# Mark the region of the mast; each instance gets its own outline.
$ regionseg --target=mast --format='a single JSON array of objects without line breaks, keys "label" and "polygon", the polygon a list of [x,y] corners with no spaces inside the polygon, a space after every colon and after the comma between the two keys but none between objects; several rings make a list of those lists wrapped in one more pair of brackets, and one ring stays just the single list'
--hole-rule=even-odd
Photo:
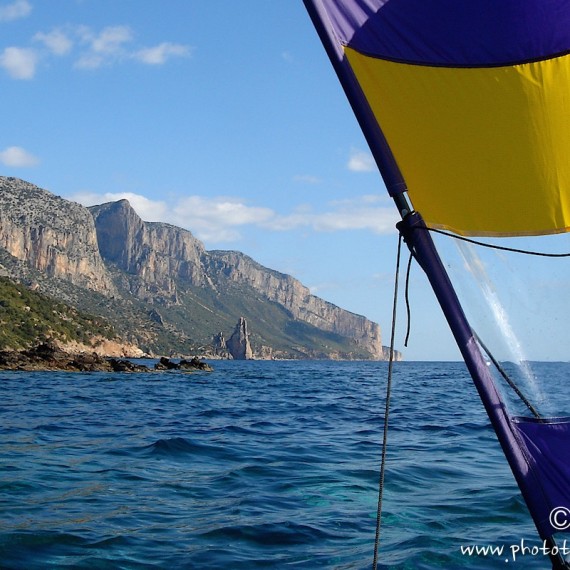
[{"label": "mast", "polygon": [[[542,510],[543,505],[536,504],[537,495],[533,490],[536,482],[529,471],[529,465],[513,430],[506,407],[496,387],[477,341],[465,315],[456,293],[437,251],[434,242],[419,213],[413,212],[404,218],[397,226],[410,250],[427,276],[469,371],[492,425],[523,496],[534,519],[534,513]],[[553,570],[566,570],[570,567],[560,554],[553,555],[552,551],[558,552],[551,536],[545,536],[536,525],[549,550],[549,556],[553,565]]]}]

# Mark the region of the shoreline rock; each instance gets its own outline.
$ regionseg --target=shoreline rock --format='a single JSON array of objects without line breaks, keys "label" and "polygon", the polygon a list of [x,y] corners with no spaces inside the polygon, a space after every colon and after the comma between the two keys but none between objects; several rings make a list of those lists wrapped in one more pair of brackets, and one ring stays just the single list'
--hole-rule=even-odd
[{"label": "shoreline rock", "polygon": [[158,363],[155,364],[154,369],[159,371],[168,370],[196,370],[213,371],[213,368],[208,364],[202,361],[198,357],[194,357],[190,360],[183,359],[178,363],[173,362],[169,359],[165,357],[161,357]]},{"label": "shoreline rock", "polygon": [[[135,363],[127,359],[113,358],[108,358],[95,353],[82,353],[74,354],[66,352],[51,343],[42,343],[32,348],[20,351],[12,350],[0,351],[0,370],[27,371],[58,371],[81,372],[150,372],[163,370],[206,371],[213,371],[211,366],[195,357],[190,360],[181,360],[180,363],[175,363],[166,358],[162,358],[159,363],[152,368],[142,364]],[[158,367],[163,360],[168,362],[170,366]]]}]

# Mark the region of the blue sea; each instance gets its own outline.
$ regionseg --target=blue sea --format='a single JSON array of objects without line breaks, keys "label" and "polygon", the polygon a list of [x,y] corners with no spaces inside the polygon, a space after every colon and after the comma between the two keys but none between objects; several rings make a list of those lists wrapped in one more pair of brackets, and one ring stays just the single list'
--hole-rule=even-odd
[{"label": "blue sea", "polygon": [[[367,569],[372,567],[387,370],[387,362],[304,362],[218,361],[212,373],[167,372],[144,374],[0,372],[0,569],[215,569],[288,568]],[[395,362],[378,567],[383,569],[490,568],[548,568],[538,537],[463,363]],[[569,373],[569,364],[551,364],[550,377]]]}]

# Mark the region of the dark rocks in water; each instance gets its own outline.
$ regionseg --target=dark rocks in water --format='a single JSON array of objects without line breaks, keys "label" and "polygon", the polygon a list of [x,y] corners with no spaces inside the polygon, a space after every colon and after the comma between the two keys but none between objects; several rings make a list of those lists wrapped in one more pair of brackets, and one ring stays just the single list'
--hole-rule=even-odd
[{"label": "dark rocks in water", "polygon": [[[51,343],[47,342],[30,349],[19,351],[0,351],[0,370],[40,371],[103,372],[151,372],[150,368],[144,365],[135,363],[127,359],[105,358],[94,353],[72,354],[67,353]],[[195,357],[191,361],[183,360],[178,364],[172,362],[168,359],[163,357],[155,367],[156,370],[198,370],[211,371],[212,367]]]},{"label": "dark rocks in water", "polygon": [[111,366],[114,372],[146,372],[150,371],[148,367],[144,365],[140,364],[136,364],[128,360],[111,358],[108,362]]},{"label": "dark rocks in water", "polygon": [[173,370],[178,368],[178,365],[170,360],[170,359],[165,357],[161,357],[158,363],[157,362],[154,366],[155,370]]},{"label": "dark rocks in water", "polygon": [[183,359],[178,363],[172,361],[166,357],[162,357],[156,365],[155,363],[155,370],[183,370],[187,371],[192,370],[197,370],[212,371],[213,369],[210,365],[202,361],[196,357],[193,357],[190,361]]},{"label": "dark rocks in water", "polygon": [[90,354],[70,354],[48,342],[39,344],[35,347],[21,351],[4,351],[0,352],[0,369],[17,370],[50,370],[73,371],[113,371],[112,364],[106,359],[94,353]]},{"label": "dark rocks in water", "polygon": [[180,369],[186,370],[190,369],[194,369],[208,371],[213,371],[213,368],[208,364],[202,361],[197,357],[193,357],[190,361],[182,359],[179,364]]}]

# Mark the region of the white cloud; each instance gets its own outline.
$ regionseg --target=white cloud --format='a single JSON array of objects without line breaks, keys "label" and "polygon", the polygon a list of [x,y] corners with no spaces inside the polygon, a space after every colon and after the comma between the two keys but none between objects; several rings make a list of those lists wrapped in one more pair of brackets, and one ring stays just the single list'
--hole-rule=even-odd
[{"label": "white cloud", "polygon": [[173,223],[187,227],[201,239],[214,243],[229,241],[237,241],[241,236],[238,229],[240,226],[253,225],[258,226],[273,218],[275,214],[271,209],[262,207],[250,206],[235,198],[218,197],[214,198],[206,198],[198,196],[190,196],[179,201],[176,206]]},{"label": "white cloud", "polygon": [[[0,65],[13,79],[32,79],[35,75],[37,66],[41,58],[45,59],[50,56],[61,56],[74,53],[74,47],[78,47],[74,54],[74,67],[80,69],[94,69],[135,60],[148,65],[161,66],[176,57],[190,57],[193,50],[191,46],[169,42],[163,42],[155,46],[143,47],[134,45],[134,33],[130,27],[122,25],[104,27],[99,31],[94,31],[90,27],[82,25],[56,28],[48,32],[38,32],[31,39],[38,44],[37,49],[17,47],[8,47],[0,52]],[[19,5],[22,14],[26,1],[15,3],[0,9],[0,20],[8,18],[8,8],[16,9]]]},{"label": "white cloud", "polygon": [[75,29],[82,43],[87,45],[87,51],[81,54],[76,63],[76,67],[81,68],[97,68],[127,57],[128,53],[124,46],[132,41],[133,37],[131,29],[127,26],[108,26],[98,33],[93,32],[87,26],[82,26]]},{"label": "white cloud", "polygon": [[33,40],[43,43],[52,54],[60,56],[70,52],[73,46],[73,42],[66,33],[59,29],[55,29],[48,33],[37,33],[33,38]]},{"label": "white cloud", "polygon": [[101,194],[82,192],[68,198],[86,205],[94,205],[126,198],[143,220],[164,222],[188,229],[200,239],[212,244],[237,241],[242,238],[241,229],[251,225],[267,231],[287,231],[303,228],[321,232],[329,232],[353,230],[365,230],[380,234],[393,233],[395,224],[398,218],[394,208],[378,206],[370,206],[370,197],[365,196],[354,200],[346,200],[329,204],[329,211],[315,213],[306,205],[300,206],[294,213],[287,215],[279,215],[270,208],[250,205],[238,198],[230,197],[217,197],[189,196],[172,202],[151,200],[141,195],[133,193],[109,193]]},{"label": "white cloud", "polygon": [[33,49],[13,47],[9,47],[4,49],[0,55],[0,67],[4,69],[13,79],[30,79],[34,77],[38,60],[38,55]]},{"label": "white cloud", "polygon": [[191,55],[191,49],[189,46],[180,44],[175,44],[168,42],[164,42],[156,46],[142,49],[132,55],[134,58],[143,63],[151,65],[160,65],[166,63],[167,60],[173,57],[187,57]]},{"label": "white cloud", "polygon": [[372,156],[369,152],[352,149],[349,157],[348,166],[349,170],[356,172],[367,172],[374,171],[376,168],[375,162]]},{"label": "white cloud", "polygon": [[132,41],[133,37],[131,29],[126,26],[110,26],[105,28],[98,34],[90,38],[90,47],[94,52],[104,54],[115,54],[121,51],[123,45]]},{"label": "white cloud", "polygon": [[150,65],[162,65],[174,57],[189,57],[193,49],[187,45],[166,42],[150,47],[136,48],[132,45],[134,40],[134,34],[129,26],[109,26],[96,33],[86,26],[76,27],[76,32],[82,44],[86,45],[87,49],[80,56],[74,65],[78,68],[92,69],[122,61],[135,60]]},{"label": "white cloud", "polygon": [[384,208],[362,208],[349,211],[340,211],[327,213],[316,216],[313,222],[313,226],[316,230],[323,231],[354,230],[369,230],[377,234],[384,234],[392,232],[398,219],[394,209]]},{"label": "white cloud", "polygon": [[10,21],[26,17],[31,13],[32,7],[30,3],[26,0],[16,0],[11,3],[6,5],[0,6],[0,21]]},{"label": "white cloud", "polygon": [[356,208],[349,210],[341,210],[318,213],[304,213],[300,212],[284,216],[279,216],[269,222],[265,227],[277,231],[287,231],[302,227],[310,228],[316,231],[329,232],[352,230],[367,230],[379,234],[385,234],[392,233],[398,218],[393,208],[374,207],[376,208]]},{"label": "white cloud", "polygon": [[31,167],[35,166],[39,163],[39,159],[21,147],[11,146],[0,152],[0,162],[4,165],[10,167]]},{"label": "white cloud", "polygon": [[111,195],[111,200],[127,199],[135,210],[144,221],[158,221],[169,222],[169,208],[166,202],[161,201],[151,200],[141,195],[130,193],[124,193],[118,198]]},{"label": "white cloud", "polygon": [[69,199],[80,203],[89,206],[122,199],[127,199],[140,217],[146,221],[158,221],[172,224],[188,229],[199,238],[210,243],[233,242],[242,238],[237,227],[248,225],[258,225],[275,215],[269,208],[250,206],[235,198],[227,198],[223,197],[209,198],[198,196],[189,196],[172,203],[151,200],[141,195],[133,193],[107,193],[101,194],[90,192],[80,192],[68,197]]},{"label": "white cloud", "polygon": [[386,202],[382,197],[374,195],[365,195],[357,198],[333,201],[328,204],[329,210],[324,212],[314,212],[306,206],[299,207],[292,215],[277,216],[268,223],[267,228],[277,231],[287,231],[302,227],[310,228],[316,231],[330,232],[352,230],[367,230],[379,234],[385,234],[392,233],[398,218],[395,208],[387,206],[371,205]]},{"label": "white cloud", "polygon": [[151,200],[141,195],[130,192],[114,193],[103,193],[103,194],[86,191],[83,191],[69,196],[70,200],[75,201],[86,206],[98,205],[104,203],[118,201],[124,199],[128,200],[131,205],[142,219],[146,221],[159,221],[168,222],[170,215],[169,209],[166,203],[162,201]]}]

